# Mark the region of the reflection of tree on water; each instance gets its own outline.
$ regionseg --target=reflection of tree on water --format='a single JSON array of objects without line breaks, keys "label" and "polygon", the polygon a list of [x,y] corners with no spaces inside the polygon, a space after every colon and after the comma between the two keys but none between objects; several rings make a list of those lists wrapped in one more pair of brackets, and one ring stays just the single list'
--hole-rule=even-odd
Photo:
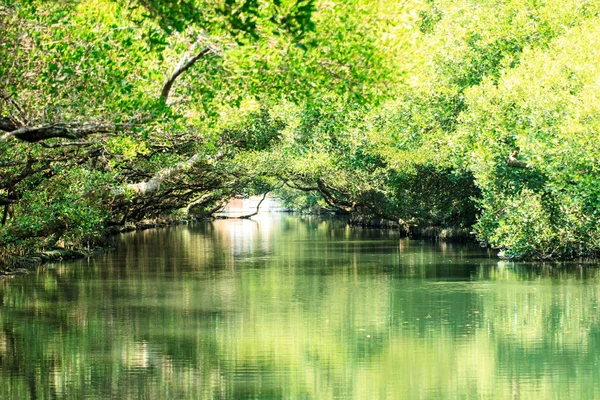
[{"label": "reflection of tree on water", "polygon": [[425,397],[512,397],[562,397],[574,392],[591,396],[600,389],[594,366],[599,362],[599,275],[596,269],[499,266],[496,260],[473,257],[477,253],[464,247],[409,241],[384,232],[347,229],[341,222],[286,217],[267,226],[243,221],[225,221],[137,233],[122,237],[126,244],[99,258],[46,270],[1,284],[0,391],[2,398],[33,395],[38,397],[199,398],[279,397],[332,398],[394,397],[399,393],[420,393]]}]

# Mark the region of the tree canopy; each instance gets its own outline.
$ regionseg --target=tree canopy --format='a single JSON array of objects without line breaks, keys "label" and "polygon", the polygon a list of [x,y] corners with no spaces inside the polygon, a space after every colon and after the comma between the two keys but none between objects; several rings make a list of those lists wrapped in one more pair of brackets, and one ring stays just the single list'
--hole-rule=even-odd
[{"label": "tree canopy", "polygon": [[499,250],[503,257],[547,259],[597,255],[599,251],[597,159],[599,60],[597,45],[600,5],[589,0],[530,1],[369,1],[271,0],[168,1],[72,0],[68,1],[0,0],[0,190],[2,254],[7,255],[58,245],[77,246],[96,240],[105,228],[162,216],[212,214],[230,197],[274,191],[296,209],[334,209],[361,217],[391,220],[409,232],[423,226],[458,227],[473,231],[478,240]]}]

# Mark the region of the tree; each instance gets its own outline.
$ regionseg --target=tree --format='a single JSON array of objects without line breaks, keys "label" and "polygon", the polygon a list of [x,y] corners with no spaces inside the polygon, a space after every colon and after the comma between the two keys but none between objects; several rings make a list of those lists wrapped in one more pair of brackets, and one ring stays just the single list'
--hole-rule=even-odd
[{"label": "tree", "polygon": [[[76,242],[93,236],[110,221],[142,218],[177,209],[211,191],[210,203],[236,191],[244,177],[229,174],[216,163],[245,148],[246,144],[232,140],[225,125],[208,129],[204,126],[214,124],[224,83],[211,88],[210,83],[233,78],[235,74],[227,64],[226,54],[255,46],[273,36],[292,42],[298,41],[311,26],[312,1],[271,2],[227,1],[222,3],[182,2],[126,2],[91,0],[64,3],[35,1],[22,4],[5,1],[0,8],[0,19],[3,30],[0,67],[3,77],[0,104],[0,205],[4,206],[2,235],[4,244],[27,245],[27,239],[45,239],[50,246],[61,238]],[[190,87],[193,82],[197,100],[189,102],[173,93]],[[184,76],[195,68],[207,74],[206,80],[195,79],[198,75]],[[167,72],[176,57],[182,61],[171,72]],[[228,93],[238,93],[242,88],[232,85]],[[247,112],[249,123],[260,116]]]}]

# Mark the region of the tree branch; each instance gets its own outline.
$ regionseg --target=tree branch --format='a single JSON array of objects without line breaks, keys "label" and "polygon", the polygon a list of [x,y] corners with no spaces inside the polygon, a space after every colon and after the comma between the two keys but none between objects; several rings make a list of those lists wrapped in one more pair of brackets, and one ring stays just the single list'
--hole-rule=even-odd
[{"label": "tree branch", "polygon": [[171,89],[176,79],[182,74],[195,64],[199,59],[208,54],[212,51],[210,47],[204,47],[203,49],[190,59],[186,60],[185,56],[177,66],[171,75],[165,83],[161,92],[161,99],[166,103],[168,99]]},{"label": "tree branch", "polygon": [[157,191],[165,180],[177,173],[191,167],[200,160],[200,154],[198,153],[187,160],[179,163],[172,167],[160,170],[149,180],[142,182],[128,185],[127,187],[131,190],[140,195],[143,195]]},{"label": "tree branch", "polygon": [[269,192],[265,192],[262,198],[257,205],[256,210],[255,212],[250,214],[238,217],[236,218],[244,219],[248,219],[258,214],[259,213],[259,209],[261,205],[266,198]]},{"label": "tree branch", "polygon": [[20,120],[13,116],[13,120],[17,121],[20,125],[24,125],[28,123],[26,115],[24,111],[20,105],[18,104],[16,100],[7,94],[2,92],[0,92],[0,99],[4,100],[5,102],[9,103],[17,110],[20,115]]},{"label": "tree branch", "polygon": [[528,164],[526,162],[516,159],[517,154],[518,156],[519,150],[515,150],[506,158],[506,163],[509,167],[516,168],[524,169],[528,168]]},{"label": "tree branch", "polygon": [[[358,83],[350,78],[348,77],[344,77],[329,66],[334,65],[333,63],[325,61],[318,61],[318,65],[322,67],[324,69],[332,76],[340,80],[353,85],[357,85]],[[339,66],[338,64],[338,67],[346,68],[348,67]]]},{"label": "tree branch", "polygon": [[[57,123],[55,124],[47,124],[30,127],[31,126],[21,127],[16,130],[14,124],[10,127],[7,125],[0,125],[0,129],[7,131],[4,135],[0,136],[0,142],[5,141],[12,137],[27,142],[33,143],[52,138],[56,138],[79,139],[92,134],[103,133],[111,133],[116,131],[119,126],[129,126],[129,124],[123,125],[118,125],[111,123],[65,124],[67,123]],[[2,119],[0,119],[0,124],[2,123]]]},{"label": "tree branch", "polygon": [[9,197],[0,197],[0,206],[3,206],[12,204],[16,202],[17,202],[18,199]]},{"label": "tree branch", "polygon": [[7,132],[10,132],[18,129],[19,127],[11,118],[7,117],[0,117],[0,130]]},{"label": "tree branch", "polygon": [[[310,186],[308,187],[303,187],[298,185],[294,183],[290,183],[289,181],[284,181],[284,184],[289,187],[293,189],[302,190],[300,191],[308,192],[315,191],[319,192],[321,190],[317,187]],[[284,179],[280,177],[278,177],[281,179]]]},{"label": "tree branch", "polygon": [[56,148],[68,146],[89,146],[97,143],[99,142],[91,141],[67,142],[57,143],[53,144],[49,144],[42,141],[38,142],[42,147],[47,148]]}]

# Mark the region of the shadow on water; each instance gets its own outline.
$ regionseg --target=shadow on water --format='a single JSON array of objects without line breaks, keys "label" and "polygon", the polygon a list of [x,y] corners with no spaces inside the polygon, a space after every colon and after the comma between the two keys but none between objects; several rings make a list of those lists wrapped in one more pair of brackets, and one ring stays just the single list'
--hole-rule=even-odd
[{"label": "shadow on water", "polygon": [[0,397],[5,398],[316,398],[596,398],[600,396],[600,275],[595,265],[554,265],[505,263],[478,246],[405,239],[390,231],[351,228],[334,219],[302,218],[285,214],[259,218],[255,221],[231,220],[123,234],[114,251],[89,260],[45,266],[34,274],[0,283]]}]

